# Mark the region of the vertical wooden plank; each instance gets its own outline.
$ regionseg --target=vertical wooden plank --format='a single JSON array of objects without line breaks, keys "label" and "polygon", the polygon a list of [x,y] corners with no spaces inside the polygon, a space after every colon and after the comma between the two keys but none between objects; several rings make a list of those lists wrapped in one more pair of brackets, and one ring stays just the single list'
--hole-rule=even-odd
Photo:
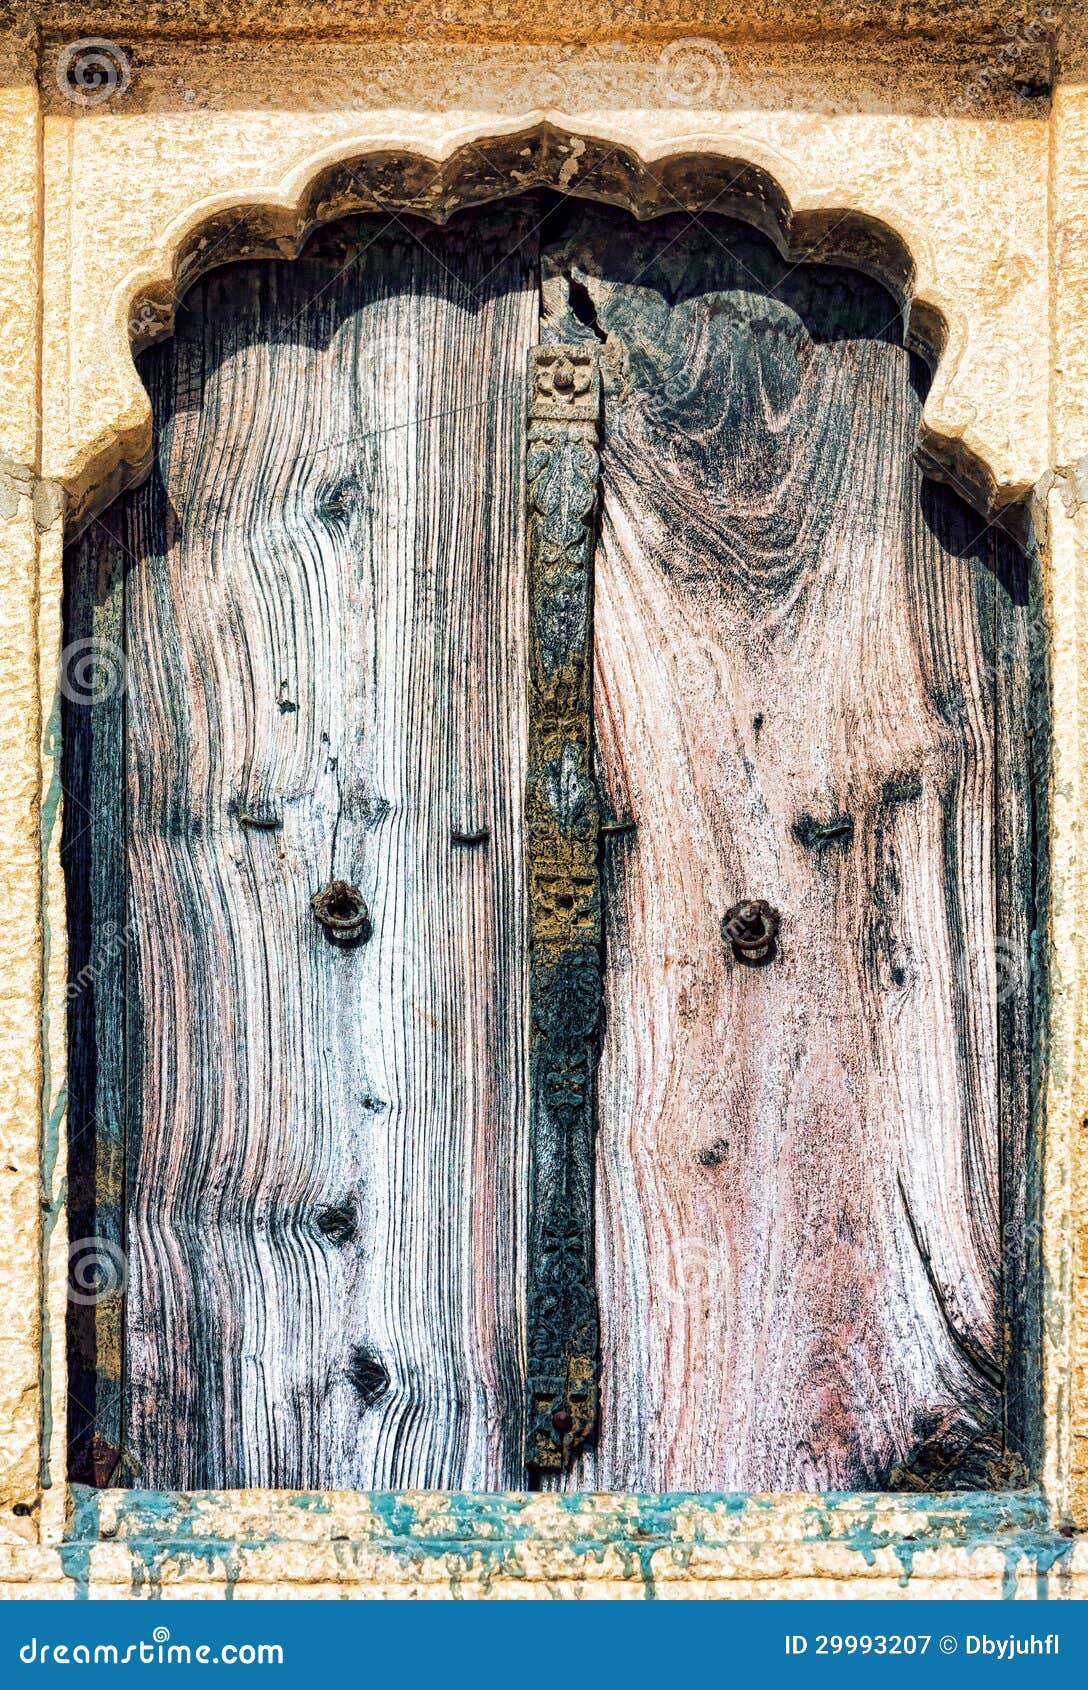
[{"label": "vertical wooden plank", "polygon": [[597,1040],[601,997],[600,812],[591,769],[592,602],[598,468],[599,379],[595,347],[550,345],[530,353],[527,455],[530,691],[526,812],[531,960],[531,1110],[528,1287],[528,1464],[536,1472],[561,1471],[596,1429],[598,1328],[593,1259],[593,1150]]},{"label": "vertical wooden plank", "polygon": [[[575,209],[544,260],[545,338],[600,340],[605,385],[601,539],[596,574],[596,728],[601,777],[614,813],[636,817],[638,831],[607,847],[605,1037],[600,1073],[597,1226],[602,1335],[600,1447],[569,1478],[573,1486],[730,1490],[991,1484],[1006,1476],[997,972],[1000,898],[1018,895],[995,872],[994,577],[948,490],[925,487],[912,458],[922,386],[889,297],[849,271],[786,265],[757,234],[712,217],[636,227],[617,213]],[[744,898],[765,898],[782,913],[778,948],[765,962],[747,963],[722,936],[723,913]],[[1008,802],[1022,815],[1029,798],[1014,771]],[[999,836],[1022,859],[1022,819]]]},{"label": "vertical wooden plank", "polygon": [[[524,912],[525,604],[522,442],[525,356],[538,326],[534,212],[531,205],[465,220],[448,232],[365,218],[324,233],[297,264],[237,265],[200,283],[179,315],[177,335],[145,360],[158,428],[153,479],[125,502],[129,671],[127,752],[130,955],[127,1068],[131,1112],[125,1377],[135,1482],[169,1488],[248,1485],[502,1488],[522,1481],[527,1055],[527,948]],[[354,885],[368,907],[369,937],[343,944],[314,920],[310,899],[334,879]]]},{"label": "vertical wooden plank", "polygon": [[125,908],[123,743],[125,678],[123,611],[124,554],[116,511],[72,547],[66,581],[64,653],[60,677],[65,815],[62,860],[65,874],[69,963],[68,1008],[68,1203],[70,1256],[68,1321],[69,1473],[78,1482],[100,1484],[119,1481],[123,1440],[122,1321],[125,1269],[123,1197],[125,1146],[124,1057],[126,915]]},{"label": "vertical wooden plank", "polygon": [[1031,534],[1023,526],[1010,533],[995,526],[986,537],[995,603],[993,667],[995,680],[996,858],[998,925],[998,1076],[1002,1130],[1002,1270],[1006,1357],[1003,1412],[1006,1438],[1005,1478],[1022,1483],[1037,1470],[1042,1457],[1041,1392],[1042,1321],[1041,1164],[1042,1009],[1047,991],[1045,925],[1048,884],[1045,843],[1049,835],[1049,700],[1045,630],[1037,552]]}]

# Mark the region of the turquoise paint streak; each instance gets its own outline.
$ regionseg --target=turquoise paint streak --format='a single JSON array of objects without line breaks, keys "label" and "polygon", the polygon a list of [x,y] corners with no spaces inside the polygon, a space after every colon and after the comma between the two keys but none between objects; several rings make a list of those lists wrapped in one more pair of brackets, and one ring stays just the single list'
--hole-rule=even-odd
[{"label": "turquoise paint streak", "polygon": [[[238,1576],[240,1551],[282,1541],[278,1533],[264,1533],[260,1539],[238,1540],[215,1532],[213,1503],[223,1510],[223,1498],[215,1493],[183,1494],[152,1491],[128,1491],[117,1510],[117,1527],[109,1530],[109,1540],[123,1540],[132,1557],[131,1595],[161,1597],[163,1564],[168,1560],[183,1568],[200,1566],[223,1580],[226,1599],[233,1599]],[[68,1540],[61,1552],[70,1554],[78,1594],[86,1594],[88,1567],[84,1554],[104,1539],[101,1522],[100,1493],[88,1487],[71,1486],[72,1504]]]},{"label": "turquoise paint streak", "polygon": [[[890,1530],[886,1515],[889,1496],[835,1492],[815,1499],[803,1512],[799,1544],[833,1543],[855,1551],[872,1567],[878,1554],[890,1550],[899,1562],[901,1585],[909,1584],[916,1555],[937,1546],[998,1547],[1004,1558],[1003,1596],[1013,1598],[1019,1574],[1034,1576],[1037,1596],[1047,1596],[1051,1571],[1062,1572],[1074,1544],[1049,1527],[1044,1503],[1038,1492],[895,1496],[896,1513],[917,1516],[918,1532]],[[626,1576],[640,1583],[647,1599],[657,1597],[651,1557],[664,1547],[683,1568],[696,1547],[728,1543],[744,1547],[744,1515],[756,1522],[780,1506],[773,1498],[737,1494],[675,1494],[601,1497],[562,1493],[551,1499],[569,1519],[570,1534],[546,1540],[571,1557],[570,1577],[577,1577],[579,1562],[618,1554]],[[422,1511],[409,1493],[379,1492],[362,1497],[376,1525],[358,1539],[334,1539],[337,1565],[356,1567],[362,1550],[378,1548],[395,1556],[402,1565],[441,1558],[453,1594],[468,1577],[488,1585],[495,1574],[519,1575],[519,1544],[545,1542],[527,1505],[537,1499],[517,1494],[443,1493],[440,1517],[435,1519],[433,1496]],[[117,1527],[109,1535],[125,1542],[133,1557],[133,1594],[161,1594],[163,1561],[203,1565],[224,1579],[228,1597],[235,1595],[241,1551],[293,1540],[289,1510],[332,1515],[332,1502],[320,1493],[285,1494],[277,1500],[283,1530],[242,1539],[218,1528],[218,1518],[229,1518],[229,1503],[220,1493],[169,1493],[133,1490],[114,1500]],[[86,1592],[89,1550],[101,1537],[100,1498],[94,1490],[75,1486],[66,1564],[80,1594]],[[753,1561],[758,1561],[763,1544],[748,1545]]]}]

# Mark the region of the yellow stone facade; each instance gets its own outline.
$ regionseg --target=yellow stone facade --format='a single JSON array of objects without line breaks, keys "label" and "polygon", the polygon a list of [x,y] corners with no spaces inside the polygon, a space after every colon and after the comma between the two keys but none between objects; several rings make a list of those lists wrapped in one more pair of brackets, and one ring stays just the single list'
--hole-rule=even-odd
[{"label": "yellow stone facade", "polygon": [[[0,928],[0,1214],[0,1594],[301,1594],[608,1595],[1088,1595],[1088,1363],[1088,999],[1083,856],[1088,800],[1088,1],[1000,7],[985,0],[765,0],[743,6],[696,0],[596,0],[574,17],[558,0],[466,0],[451,6],[185,0],[0,5],[0,701],[0,846],[6,913]],[[881,275],[902,298],[916,343],[939,355],[920,443],[928,461],[991,513],[1028,502],[1043,546],[1054,696],[1051,971],[1045,1090],[1045,1464],[1039,1496],[993,1499],[906,1498],[582,1499],[574,1510],[552,1498],[297,1498],[271,1493],[148,1499],[70,1494],[65,1471],[65,965],[57,696],[63,540],[141,473],[150,452],[150,414],[132,351],[169,328],[177,295],[201,266],[250,253],[292,253],[314,222],[424,180],[437,217],[473,194],[474,160],[502,160],[508,192],[534,181],[633,203],[731,160],[743,208],[793,253],[841,254]]]}]

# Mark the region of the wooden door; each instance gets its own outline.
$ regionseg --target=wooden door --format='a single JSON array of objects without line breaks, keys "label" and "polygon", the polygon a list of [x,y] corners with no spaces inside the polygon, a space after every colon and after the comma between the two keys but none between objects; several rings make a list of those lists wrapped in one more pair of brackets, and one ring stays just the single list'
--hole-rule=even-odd
[{"label": "wooden door", "polygon": [[[124,1334],[101,1337],[96,1387],[77,1363],[75,1390],[98,1390],[99,1477],[123,1444],[122,1478],[152,1486],[501,1487],[521,1482],[527,972],[523,885],[524,695],[523,391],[526,350],[537,337],[537,269],[531,206],[471,220],[462,236],[386,219],[343,224],[317,238],[298,262],[240,264],[213,274],[187,297],[173,338],[144,360],[158,437],[153,476],[79,546],[71,626],[115,627],[128,655],[123,713],[108,744],[108,710],[68,713],[77,775],[96,814],[123,815],[122,837],[101,840],[100,859],[122,847],[125,870],[81,925],[125,927],[125,1037],[103,1042],[82,1109],[97,1114],[100,1139],[128,1137]],[[366,902],[365,928],[336,935],[315,918],[311,899],[342,880]]]},{"label": "wooden door", "polygon": [[[597,1271],[603,1344],[599,1446],[570,1476],[572,1486],[658,1490],[773,1490],[994,1484],[1021,1473],[1032,1391],[1023,1282],[1024,1190],[1032,1063],[1033,784],[1025,556],[947,490],[925,482],[913,459],[924,379],[903,344],[901,315],[884,289],[845,269],[786,264],[755,232],[716,218],[670,217],[639,228],[618,212],[575,206],[544,252],[545,337],[598,341],[605,384],[595,607],[597,761],[606,811],[638,825],[604,843],[605,1009],[596,1145]],[[748,962],[723,934],[723,916],[745,900],[766,900],[782,919],[773,954]],[[1017,1272],[1006,1284],[1005,1245],[1013,1239]]]},{"label": "wooden door", "polygon": [[[435,229],[398,219],[353,219],[320,234],[297,262],[239,264],[207,278],[185,301],[175,336],[143,361],[158,426],[153,474],[69,555],[68,640],[124,653],[126,679],[64,709],[71,950],[72,1230],[115,1255],[121,1271],[70,1341],[76,1476],[142,1485],[746,1490],[984,1486],[1018,1481],[1034,1451],[1037,1325],[1030,1257],[1037,843],[1042,837],[1028,558],[913,462],[924,380],[889,294],[845,268],[787,265],[760,235],[715,216],[636,222],[602,206],[521,201]],[[538,340],[586,348],[577,419],[568,426],[553,386],[526,416],[526,355]],[[778,938],[764,957],[745,956],[722,925],[748,899],[778,911]],[[596,367],[601,377],[599,524],[594,515]]]}]

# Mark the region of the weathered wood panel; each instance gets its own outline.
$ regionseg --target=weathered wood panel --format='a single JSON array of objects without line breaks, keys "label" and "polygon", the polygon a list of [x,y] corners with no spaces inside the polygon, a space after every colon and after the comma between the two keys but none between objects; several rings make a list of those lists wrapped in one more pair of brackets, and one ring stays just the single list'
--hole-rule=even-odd
[{"label": "weathered wood panel", "polygon": [[1037,1470],[1042,1454],[1042,1122],[1041,1106],[1046,998],[1049,984],[1046,952],[1050,761],[1050,694],[1045,617],[1034,537],[1026,531],[1019,546],[993,531],[985,536],[996,581],[993,655],[995,726],[998,1049],[998,1081],[1002,1168],[1002,1296],[1006,1333],[1006,1365],[1003,1383],[1009,1483]]},{"label": "weathered wood panel", "polygon": [[123,747],[125,672],[123,614],[124,552],[112,530],[95,524],[73,555],[66,585],[65,640],[60,676],[65,824],[61,851],[67,879],[68,996],[68,1150],[69,1304],[68,1338],[69,1470],[74,1480],[102,1485],[118,1481],[122,1439],[122,1331],[125,1278],[123,1193],[125,1144],[124,1053],[126,954]]},{"label": "weathered wood panel", "polygon": [[[1024,563],[944,490],[924,485],[913,458],[922,387],[888,295],[858,275],[819,267],[788,268],[760,237],[721,220],[672,218],[640,230],[617,214],[577,208],[545,257],[546,339],[598,338],[607,375],[595,605],[597,749],[611,808],[639,825],[606,847],[606,1011],[597,1144],[597,1244],[603,1359],[600,1447],[566,1481],[573,1486],[716,1490],[981,1484],[1007,1477],[1002,1206],[1023,1168],[1032,1017],[998,1010],[1007,972],[1025,950],[1031,875],[1022,654],[995,665],[995,627],[1006,641],[1027,619]],[[782,915],[776,952],[748,964],[722,938],[722,915],[744,898],[766,898]]]},{"label": "weathered wood panel", "polygon": [[[66,702],[75,1230],[96,1238],[105,1281],[123,1243],[129,1274],[124,1332],[116,1286],[70,1323],[79,1476],[164,1486],[524,1484],[529,1075],[525,851],[524,357],[537,334],[535,210],[527,204],[436,231],[360,219],[322,236],[297,264],[240,265],[202,283],[146,369],[160,427],[157,469],[70,557],[68,638],[127,643],[129,684]],[[597,548],[595,734],[610,826],[602,841],[607,980],[597,1148],[596,1229],[603,1346],[600,1442],[561,1483],[644,1490],[984,1484],[1017,1479],[1037,1437],[1032,1157],[1037,811],[1046,740],[1033,735],[1034,612],[1027,558],[918,473],[912,457],[923,384],[886,295],[856,274],[783,264],[758,236],[717,219],[636,225],[602,207],[553,212],[544,281],[548,338],[598,342],[606,380],[603,531]],[[776,951],[750,964],[722,938],[724,912],[755,896],[782,912]],[[348,943],[315,920],[313,895],[341,880],[367,903],[364,932]]]},{"label": "weathered wood panel", "polygon": [[[158,426],[153,479],[110,515],[129,562],[125,593],[129,905],[126,1442],[136,1483],[159,1486],[506,1486],[523,1479],[523,1282],[526,1172],[526,1034],[523,414],[526,350],[538,336],[533,207],[475,218],[452,232],[365,218],[323,234],[297,263],[239,264],[200,283],[179,313],[177,335],[144,361]],[[368,907],[370,936],[347,944],[314,919],[311,897],[337,879],[357,888]]]}]

